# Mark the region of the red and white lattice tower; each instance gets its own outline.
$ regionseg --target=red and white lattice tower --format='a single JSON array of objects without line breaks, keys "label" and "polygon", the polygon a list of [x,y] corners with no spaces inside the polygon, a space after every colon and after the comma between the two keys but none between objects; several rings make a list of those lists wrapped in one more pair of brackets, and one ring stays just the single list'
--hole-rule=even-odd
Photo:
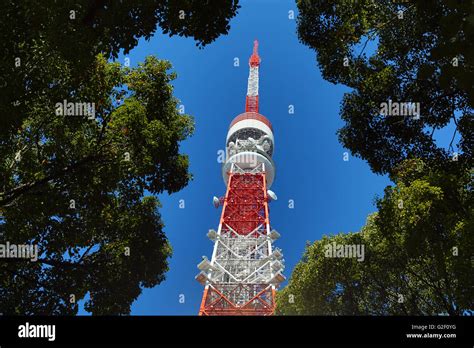
[{"label": "red and white lattice tower", "polygon": [[237,116],[231,123],[226,140],[226,161],[223,166],[223,176],[227,189],[225,196],[220,198],[214,197],[215,207],[223,206],[218,230],[209,230],[208,237],[215,243],[211,260],[204,256],[198,267],[201,272],[195,277],[205,287],[199,315],[273,315],[275,307],[275,290],[285,278],[282,273],[284,266],[281,249],[273,248],[273,243],[279,236],[278,232],[271,229],[268,203],[276,199],[276,195],[269,189],[275,179],[275,168],[272,158],[274,147],[274,139],[271,122],[259,112],[258,86],[260,58],[258,54],[258,42],[255,40],[253,52],[249,61],[250,70],[246,100],[246,112]]}]

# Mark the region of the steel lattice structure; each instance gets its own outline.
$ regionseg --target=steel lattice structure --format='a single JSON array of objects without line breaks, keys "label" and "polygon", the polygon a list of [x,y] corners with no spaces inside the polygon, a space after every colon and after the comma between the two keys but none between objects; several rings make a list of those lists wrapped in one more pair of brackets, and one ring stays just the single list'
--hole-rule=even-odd
[{"label": "steel lattice structure", "polygon": [[268,203],[276,199],[276,195],[269,189],[274,179],[275,169],[272,158],[274,143],[272,125],[264,116],[258,113],[258,85],[260,58],[258,54],[258,42],[255,40],[253,53],[249,61],[250,69],[246,101],[246,112],[236,117],[231,123],[226,142],[226,161],[223,167],[223,177],[227,187],[226,195],[221,198],[214,197],[215,207],[223,206],[218,230],[209,230],[208,236],[214,243],[211,261],[205,256],[198,266],[201,272],[195,277],[205,288],[199,314],[204,315],[272,315],[275,308],[275,289],[285,278],[282,274],[284,267],[281,250],[273,247],[273,243],[279,236],[278,232],[271,230]]}]

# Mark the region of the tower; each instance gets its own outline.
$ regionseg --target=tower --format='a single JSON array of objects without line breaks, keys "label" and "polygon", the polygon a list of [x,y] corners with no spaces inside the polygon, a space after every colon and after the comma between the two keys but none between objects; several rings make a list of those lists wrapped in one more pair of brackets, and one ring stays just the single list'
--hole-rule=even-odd
[{"label": "tower", "polygon": [[227,187],[225,196],[220,198],[214,197],[213,203],[217,207],[223,207],[217,231],[210,229],[207,235],[214,244],[211,260],[204,256],[198,266],[200,273],[195,277],[205,287],[200,309],[199,315],[272,315],[275,308],[275,290],[285,278],[282,273],[284,266],[281,249],[273,248],[273,242],[279,238],[279,233],[271,228],[269,213],[269,202],[278,198],[270,189],[275,177],[275,168],[272,158],[274,147],[274,139],[272,126],[268,119],[259,113],[259,68],[261,60],[258,54],[258,42],[255,40],[252,54],[249,60],[249,73],[245,112],[234,118],[230,125],[226,139],[226,160],[222,168],[223,179]]}]

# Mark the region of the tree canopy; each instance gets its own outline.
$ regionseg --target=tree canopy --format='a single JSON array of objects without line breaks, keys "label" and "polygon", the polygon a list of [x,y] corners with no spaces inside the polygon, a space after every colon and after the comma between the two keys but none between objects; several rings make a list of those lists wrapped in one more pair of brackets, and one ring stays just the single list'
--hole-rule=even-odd
[{"label": "tree canopy", "polygon": [[8,259],[6,263],[1,263],[0,309],[3,313],[50,314],[76,313],[78,306],[69,304],[69,297],[72,293],[79,300],[89,291],[92,298],[85,307],[95,314],[127,314],[131,304],[140,292],[140,286],[154,286],[163,280],[171,250],[163,231],[163,223],[157,210],[160,202],[153,196],[144,197],[145,193],[158,194],[164,191],[175,192],[185,186],[190,178],[187,156],[179,153],[178,143],[188,137],[193,131],[193,121],[189,116],[180,114],[169,83],[175,76],[169,73],[170,63],[151,57],[134,69],[123,68],[117,63],[109,63],[101,56],[89,74],[89,81],[67,102],[97,100],[95,120],[77,116],[56,115],[55,105],[58,99],[52,87],[51,93],[35,101],[21,128],[13,138],[11,147],[2,147],[3,192],[0,203],[4,222],[0,224],[2,241],[18,244],[36,244],[42,257],[36,262],[19,259]]},{"label": "tree canopy", "polygon": [[[472,275],[472,250],[474,245],[473,194],[472,190],[473,142],[474,69],[472,63],[474,55],[474,7],[472,3],[452,0],[442,1],[351,1],[299,0],[298,34],[301,41],[316,51],[318,63],[324,78],[332,83],[346,85],[353,90],[343,96],[340,115],[345,124],[338,132],[340,142],[355,155],[367,161],[374,173],[388,174],[394,185],[386,188],[383,197],[376,199],[378,211],[367,218],[366,225],[358,232],[325,236],[307,247],[302,259],[296,267],[286,288],[278,294],[278,309],[279,314],[360,315],[460,315],[474,312],[474,285]],[[386,113],[385,105],[393,102],[420,106],[417,114]],[[434,133],[450,125],[454,130],[449,147],[440,147]],[[328,249],[349,250],[356,246],[363,248],[364,257],[359,259],[341,252],[336,258]]]},{"label": "tree canopy", "polygon": [[[288,285],[277,296],[277,313],[282,314],[329,315],[459,315],[474,312],[474,280],[472,276],[472,251],[474,247],[474,214],[471,176],[474,172],[465,168],[462,174],[431,171],[421,160],[408,160],[397,169],[397,174],[394,178],[395,186],[387,186],[384,197],[377,199],[378,212],[369,216],[365,225],[360,232],[325,236],[307,247],[301,262],[295,268]],[[364,245],[364,258],[360,260],[354,257],[330,257],[326,252],[326,247],[333,244],[345,246]]]},{"label": "tree canopy", "polygon": [[197,46],[202,47],[214,41],[218,36],[228,34],[230,19],[236,15],[239,8],[238,0],[224,0],[217,3],[206,0],[143,1],[125,0],[48,0],[38,1],[30,0],[20,1],[8,0],[2,7],[0,26],[0,99],[2,123],[0,130],[0,142],[13,130],[21,126],[28,101],[48,90],[55,79],[55,84],[62,84],[63,77],[56,63],[64,60],[70,75],[68,82],[69,94],[83,82],[89,66],[95,63],[96,54],[103,54],[107,59],[116,58],[121,51],[126,54],[138,44],[139,38],[149,39],[155,32],[158,25],[165,34],[195,38]]},{"label": "tree canopy", "polygon": [[77,302],[89,294],[85,309],[93,314],[128,314],[132,303],[141,292],[141,287],[153,287],[165,279],[171,250],[158,209],[160,204],[156,195],[164,192],[173,193],[183,188],[190,180],[188,157],[179,150],[179,143],[193,134],[194,124],[191,116],[178,112],[178,101],[173,95],[172,81],[176,76],[169,62],[150,57],[133,69],[112,61],[122,50],[126,54],[143,38],[148,39],[159,25],[166,34],[193,37],[201,48],[229,30],[229,22],[238,9],[237,0],[216,3],[189,0],[169,1],[64,1],[47,0],[43,1],[8,1],[3,5],[0,24],[0,103],[1,107],[0,148],[0,244],[37,245],[39,253],[37,262],[19,258],[0,259],[0,314],[77,314]]},{"label": "tree canopy", "polygon": [[[473,107],[474,103],[474,66],[474,7],[472,2],[451,0],[441,1],[384,1],[364,0],[356,1],[298,0],[298,34],[301,41],[316,51],[318,63],[324,78],[330,82],[349,86],[353,90],[345,94],[341,105],[340,114],[345,124],[338,132],[341,143],[355,155],[367,160],[375,173],[388,173],[403,160],[409,158],[421,158],[432,165],[444,166],[454,156],[457,160],[472,163],[474,143]],[[380,104],[388,101],[412,103],[420,103],[419,117],[400,117],[383,115]],[[438,147],[434,137],[435,133],[449,124],[454,125],[453,139],[448,148]]]}]

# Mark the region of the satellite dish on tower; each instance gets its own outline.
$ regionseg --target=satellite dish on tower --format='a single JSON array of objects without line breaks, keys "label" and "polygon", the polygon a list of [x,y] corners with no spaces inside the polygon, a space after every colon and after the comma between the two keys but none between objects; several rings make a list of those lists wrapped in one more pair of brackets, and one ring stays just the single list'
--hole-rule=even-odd
[{"label": "satellite dish on tower", "polygon": [[267,190],[267,194],[269,198],[269,201],[275,201],[277,200],[277,196],[273,191],[269,190]]},{"label": "satellite dish on tower", "polygon": [[218,197],[214,196],[213,199],[213,204],[215,208],[218,208],[220,204],[220,201]]}]

